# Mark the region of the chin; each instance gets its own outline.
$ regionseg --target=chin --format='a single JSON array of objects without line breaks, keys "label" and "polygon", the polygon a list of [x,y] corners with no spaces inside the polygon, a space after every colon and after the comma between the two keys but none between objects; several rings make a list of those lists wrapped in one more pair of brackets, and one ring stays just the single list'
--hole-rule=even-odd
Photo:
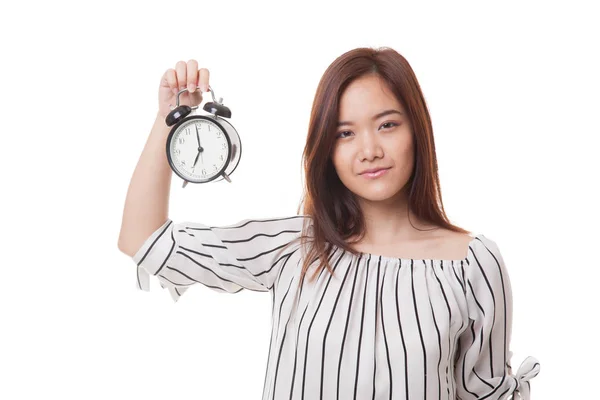
[{"label": "chin", "polygon": [[374,202],[388,201],[396,197],[399,191],[389,187],[379,188],[375,188],[371,190],[365,190],[365,187],[362,187],[358,190],[352,190],[353,193],[359,197],[367,201]]}]

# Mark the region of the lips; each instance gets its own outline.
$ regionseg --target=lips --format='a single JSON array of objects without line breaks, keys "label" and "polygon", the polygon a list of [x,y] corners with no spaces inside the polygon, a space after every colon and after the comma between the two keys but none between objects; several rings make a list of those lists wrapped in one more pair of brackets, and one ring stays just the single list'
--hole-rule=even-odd
[{"label": "lips", "polygon": [[385,175],[390,168],[382,168],[384,169],[379,169],[375,172],[365,172],[360,175],[363,177],[363,178],[371,180],[372,179],[377,179],[380,177]]},{"label": "lips", "polygon": [[366,174],[369,173],[374,173],[383,170],[388,169],[390,168],[374,168],[376,169],[372,169],[366,170],[360,173],[360,175]]}]

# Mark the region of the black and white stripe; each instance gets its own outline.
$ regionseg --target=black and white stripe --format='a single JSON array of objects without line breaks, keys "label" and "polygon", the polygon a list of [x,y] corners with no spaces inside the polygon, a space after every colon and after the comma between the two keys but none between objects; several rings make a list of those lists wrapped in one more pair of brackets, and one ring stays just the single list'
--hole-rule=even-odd
[{"label": "black and white stripe", "polygon": [[162,286],[170,290],[175,300],[196,282],[223,292],[235,293],[243,289],[271,292],[273,323],[262,400],[415,399],[431,400],[478,399],[501,400],[530,398],[529,380],[539,373],[539,363],[534,357],[527,357],[514,376],[510,366],[510,339],[512,319],[512,295],[509,277],[497,244],[483,235],[476,235],[470,242],[464,259],[452,260],[395,258],[372,254],[353,255],[334,246],[329,258],[334,275],[324,268],[315,280],[298,287],[303,255],[299,245],[287,246],[298,237],[307,218],[295,217],[244,221],[228,227],[209,227],[196,223],[174,224],[169,220],[150,237],[134,257],[138,265],[138,287],[148,291],[141,270],[158,277]]},{"label": "black and white stripe", "polygon": [[174,223],[170,218],[148,238],[132,258],[137,264],[137,277],[138,289],[149,291],[149,275],[156,276],[162,287],[169,290],[174,301],[178,300],[189,287],[197,283],[221,292],[236,293],[244,289],[255,291],[269,291],[283,262],[293,250],[294,246],[287,248],[291,241],[299,237],[306,216],[294,216],[274,219],[247,219],[233,225],[218,227],[212,227],[196,222]]}]

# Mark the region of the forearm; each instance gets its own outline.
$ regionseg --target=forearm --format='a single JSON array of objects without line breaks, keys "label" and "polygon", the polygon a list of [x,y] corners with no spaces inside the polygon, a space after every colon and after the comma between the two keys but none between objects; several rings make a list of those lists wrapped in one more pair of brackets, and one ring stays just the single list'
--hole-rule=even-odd
[{"label": "forearm", "polygon": [[119,249],[132,257],[147,238],[167,220],[168,212],[172,171],[168,163],[166,152],[166,140],[171,128],[166,125],[163,117],[157,114],[156,119],[134,171],[127,192],[118,242]]}]

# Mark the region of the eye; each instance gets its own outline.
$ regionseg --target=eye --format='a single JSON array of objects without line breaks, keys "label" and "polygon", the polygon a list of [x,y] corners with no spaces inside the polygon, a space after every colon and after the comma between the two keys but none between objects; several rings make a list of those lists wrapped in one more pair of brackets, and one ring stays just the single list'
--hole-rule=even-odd
[{"label": "eye", "polygon": [[386,123],[385,123],[381,126],[384,126],[389,124],[393,125],[390,127],[397,126],[398,126],[398,124],[393,122],[388,122]]},{"label": "eye", "polygon": [[336,138],[338,138],[342,137],[343,134],[348,133],[350,132],[348,131],[344,131],[339,133],[336,135]]},{"label": "eye", "polygon": [[[383,124],[382,123],[381,127],[385,127],[387,125],[392,125],[387,128],[391,128],[400,125],[394,122],[388,122]],[[339,132],[336,136],[336,138],[340,138],[341,136],[343,139],[342,135],[346,133],[352,133],[349,131],[341,131],[343,132]]]}]

